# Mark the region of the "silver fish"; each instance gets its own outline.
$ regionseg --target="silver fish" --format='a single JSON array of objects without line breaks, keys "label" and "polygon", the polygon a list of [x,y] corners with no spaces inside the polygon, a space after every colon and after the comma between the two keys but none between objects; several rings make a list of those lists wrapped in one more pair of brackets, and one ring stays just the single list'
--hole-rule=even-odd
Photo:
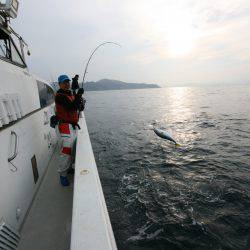
[{"label": "silver fish", "polygon": [[174,143],[176,147],[180,146],[180,144],[179,144],[173,139],[169,133],[161,129],[155,128],[153,130],[158,136],[162,138],[170,141]]}]

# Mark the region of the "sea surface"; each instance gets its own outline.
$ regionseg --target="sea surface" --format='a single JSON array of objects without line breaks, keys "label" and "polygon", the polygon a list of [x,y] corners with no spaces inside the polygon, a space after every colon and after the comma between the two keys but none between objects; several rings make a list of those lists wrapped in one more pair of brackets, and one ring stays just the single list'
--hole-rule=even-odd
[{"label": "sea surface", "polygon": [[[156,89],[86,92],[87,104],[85,114],[92,144],[117,245],[119,250],[163,249],[250,249],[250,86],[224,87],[176,87]],[[170,142],[159,138],[152,130],[152,125],[158,128],[162,128],[169,132],[177,142],[181,144],[181,148],[177,148]]]}]

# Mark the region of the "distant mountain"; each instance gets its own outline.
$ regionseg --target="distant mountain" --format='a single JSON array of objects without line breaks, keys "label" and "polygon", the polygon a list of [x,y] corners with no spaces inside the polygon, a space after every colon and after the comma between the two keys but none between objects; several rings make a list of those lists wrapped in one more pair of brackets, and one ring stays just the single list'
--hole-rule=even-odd
[{"label": "distant mountain", "polygon": [[137,83],[128,83],[116,80],[104,79],[103,79],[96,82],[88,82],[84,84],[84,87],[85,91],[97,91],[112,90],[116,90],[135,89],[156,88],[160,88],[159,86],[155,84]]}]

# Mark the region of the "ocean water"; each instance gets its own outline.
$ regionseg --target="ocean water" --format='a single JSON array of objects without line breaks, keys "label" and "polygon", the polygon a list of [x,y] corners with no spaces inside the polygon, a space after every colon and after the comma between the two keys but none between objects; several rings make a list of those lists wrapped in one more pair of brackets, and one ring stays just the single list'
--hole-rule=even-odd
[{"label": "ocean water", "polygon": [[[250,86],[233,87],[179,87],[155,89],[91,92],[86,93],[87,104],[85,114],[92,144],[107,205],[118,248],[123,250],[158,249],[250,249]],[[152,123],[155,127],[163,128],[171,134],[176,141],[182,145],[179,149],[170,142],[159,138],[152,130]]]}]

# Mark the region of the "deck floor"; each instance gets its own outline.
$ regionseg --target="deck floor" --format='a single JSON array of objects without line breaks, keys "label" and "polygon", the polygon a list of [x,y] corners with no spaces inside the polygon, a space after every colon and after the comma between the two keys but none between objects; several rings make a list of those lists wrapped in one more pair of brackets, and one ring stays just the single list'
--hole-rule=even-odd
[{"label": "deck floor", "polygon": [[59,182],[59,176],[57,172],[56,159],[56,153],[54,153],[51,160],[46,174],[30,210],[21,232],[21,241],[17,250],[66,250],[70,249],[70,240],[71,226],[72,212],[73,190],[73,175],[70,179],[71,182],[70,187],[62,187]]}]

